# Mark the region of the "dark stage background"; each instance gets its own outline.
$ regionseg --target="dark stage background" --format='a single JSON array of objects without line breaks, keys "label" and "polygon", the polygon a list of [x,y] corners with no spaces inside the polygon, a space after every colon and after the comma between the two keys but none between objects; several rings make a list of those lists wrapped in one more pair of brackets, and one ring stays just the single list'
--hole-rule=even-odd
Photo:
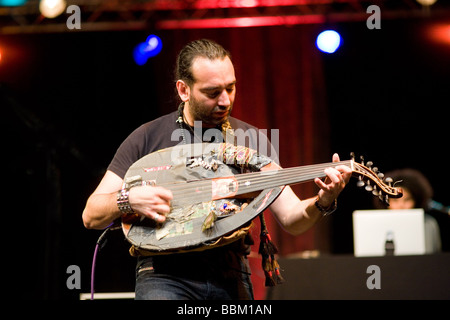
[{"label": "dark stage background", "polygon": [[[381,30],[367,30],[365,21],[332,25],[343,37],[342,47],[333,55],[319,52],[315,47],[315,37],[325,26],[319,25],[200,30],[113,32],[67,32],[62,34],[0,35],[2,58],[0,62],[0,93],[2,138],[5,178],[3,183],[5,232],[3,264],[8,267],[7,290],[15,299],[78,299],[79,292],[89,292],[91,265],[95,243],[102,231],[85,230],[80,219],[85,202],[98,183],[120,143],[136,127],[176,108],[172,75],[175,57],[179,49],[190,40],[206,37],[216,40],[229,49],[233,56],[238,79],[238,95],[233,115],[263,128],[280,130],[280,159],[284,167],[330,161],[333,151],[347,159],[351,151],[372,161],[383,171],[406,167],[418,168],[428,177],[435,191],[434,199],[448,205],[448,115],[450,84],[450,45],[432,41],[428,29],[440,21],[406,20],[383,21]],[[333,254],[351,254],[353,250],[351,213],[354,209],[372,208],[372,196],[356,188],[354,180],[340,196],[338,212],[304,235],[296,238],[287,235],[270,219],[270,228],[283,255],[314,249]],[[127,255],[128,245],[118,230],[111,235],[98,257],[95,282],[96,292],[134,291],[134,260]],[[152,32],[158,33],[164,43],[162,52],[143,66],[137,66],[132,59],[132,49]],[[66,287],[67,269],[71,264],[81,267],[82,290],[70,290]],[[438,221],[445,251],[450,251],[449,216],[433,213]],[[296,187],[304,197],[314,195],[317,190],[313,184]]]}]

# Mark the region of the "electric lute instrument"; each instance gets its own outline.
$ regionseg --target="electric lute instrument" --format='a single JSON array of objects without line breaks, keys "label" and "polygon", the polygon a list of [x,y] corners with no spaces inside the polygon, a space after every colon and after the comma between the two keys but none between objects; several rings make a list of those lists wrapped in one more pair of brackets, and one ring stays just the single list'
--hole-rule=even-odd
[{"label": "electric lute instrument", "polygon": [[132,244],[131,253],[135,255],[149,255],[202,250],[227,244],[234,241],[248,232],[251,221],[269,206],[278,196],[286,185],[297,184],[325,177],[324,168],[345,165],[351,168],[353,176],[358,179],[357,186],[363,186],[383,201],[388,202],[390,197],[397,198],[402,196],[402,190],[392,185],[392,179],[386,178],[370,163],[357,163],[354,158],[344,161],[302,166],[282,169],[269,158],[251,149],[224,143],[198,143],[200,144],[179,145],[149,154],[136,161],[128,170],[124,179],[124,188],[131,188],[146,185],[157,185],[171,190],[173,194],[171,205],[171,212],[167,215],[165,223],[158,223],[153,220],[135,214],[122,216],[122,226],[126,239]]}]

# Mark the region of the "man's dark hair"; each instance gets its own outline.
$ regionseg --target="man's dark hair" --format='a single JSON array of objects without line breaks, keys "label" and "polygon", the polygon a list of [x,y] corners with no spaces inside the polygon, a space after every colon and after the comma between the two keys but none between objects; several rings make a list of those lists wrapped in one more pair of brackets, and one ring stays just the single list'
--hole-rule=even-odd
[{"label": "man's dark hair", "polygon": [[199,39],[201,40],[196,40],[189,43],[181,50],[177,58],[176,62],[175,77],[175,81],[180,80],[184,80],[190,87],[195,81],[192,72],[192,66],[194,59],[198,57],[202,57],[207,58],[211,60],[219,59],[223,59],[228,56],[231,59],[230,53],[220,45],[212,40],[204,39]]}]

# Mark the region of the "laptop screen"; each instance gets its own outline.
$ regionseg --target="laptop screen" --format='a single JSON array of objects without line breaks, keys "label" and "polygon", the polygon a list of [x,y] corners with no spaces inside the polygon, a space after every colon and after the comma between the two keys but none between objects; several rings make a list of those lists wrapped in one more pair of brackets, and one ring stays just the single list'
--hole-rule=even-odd
[{"label": "laptop screen", "polygon": [[357,210],[353,212],[353,227],[354,255],[358,257],[369,256],[383,256],[390,253],[394,255],[419,255],[425,253],[424,218],[424,209],[406,209],[404,210]]}]

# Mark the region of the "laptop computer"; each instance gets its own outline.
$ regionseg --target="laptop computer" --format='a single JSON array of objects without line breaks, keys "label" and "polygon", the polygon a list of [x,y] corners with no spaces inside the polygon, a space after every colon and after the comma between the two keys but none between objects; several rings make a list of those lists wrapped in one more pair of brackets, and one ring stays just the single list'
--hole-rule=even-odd
[{"label": "laptop computer", "polygon": [[[356,257],[373,256],[383,256],[390,253],[394,255],[420,255],[425,253],[424,216],[424,209],[406,209],[404,210],[357,210],[353,212],[353,226],[354,254]],[[393,252],[389,252],[389,247],[392,247],[393,241]]]}]

